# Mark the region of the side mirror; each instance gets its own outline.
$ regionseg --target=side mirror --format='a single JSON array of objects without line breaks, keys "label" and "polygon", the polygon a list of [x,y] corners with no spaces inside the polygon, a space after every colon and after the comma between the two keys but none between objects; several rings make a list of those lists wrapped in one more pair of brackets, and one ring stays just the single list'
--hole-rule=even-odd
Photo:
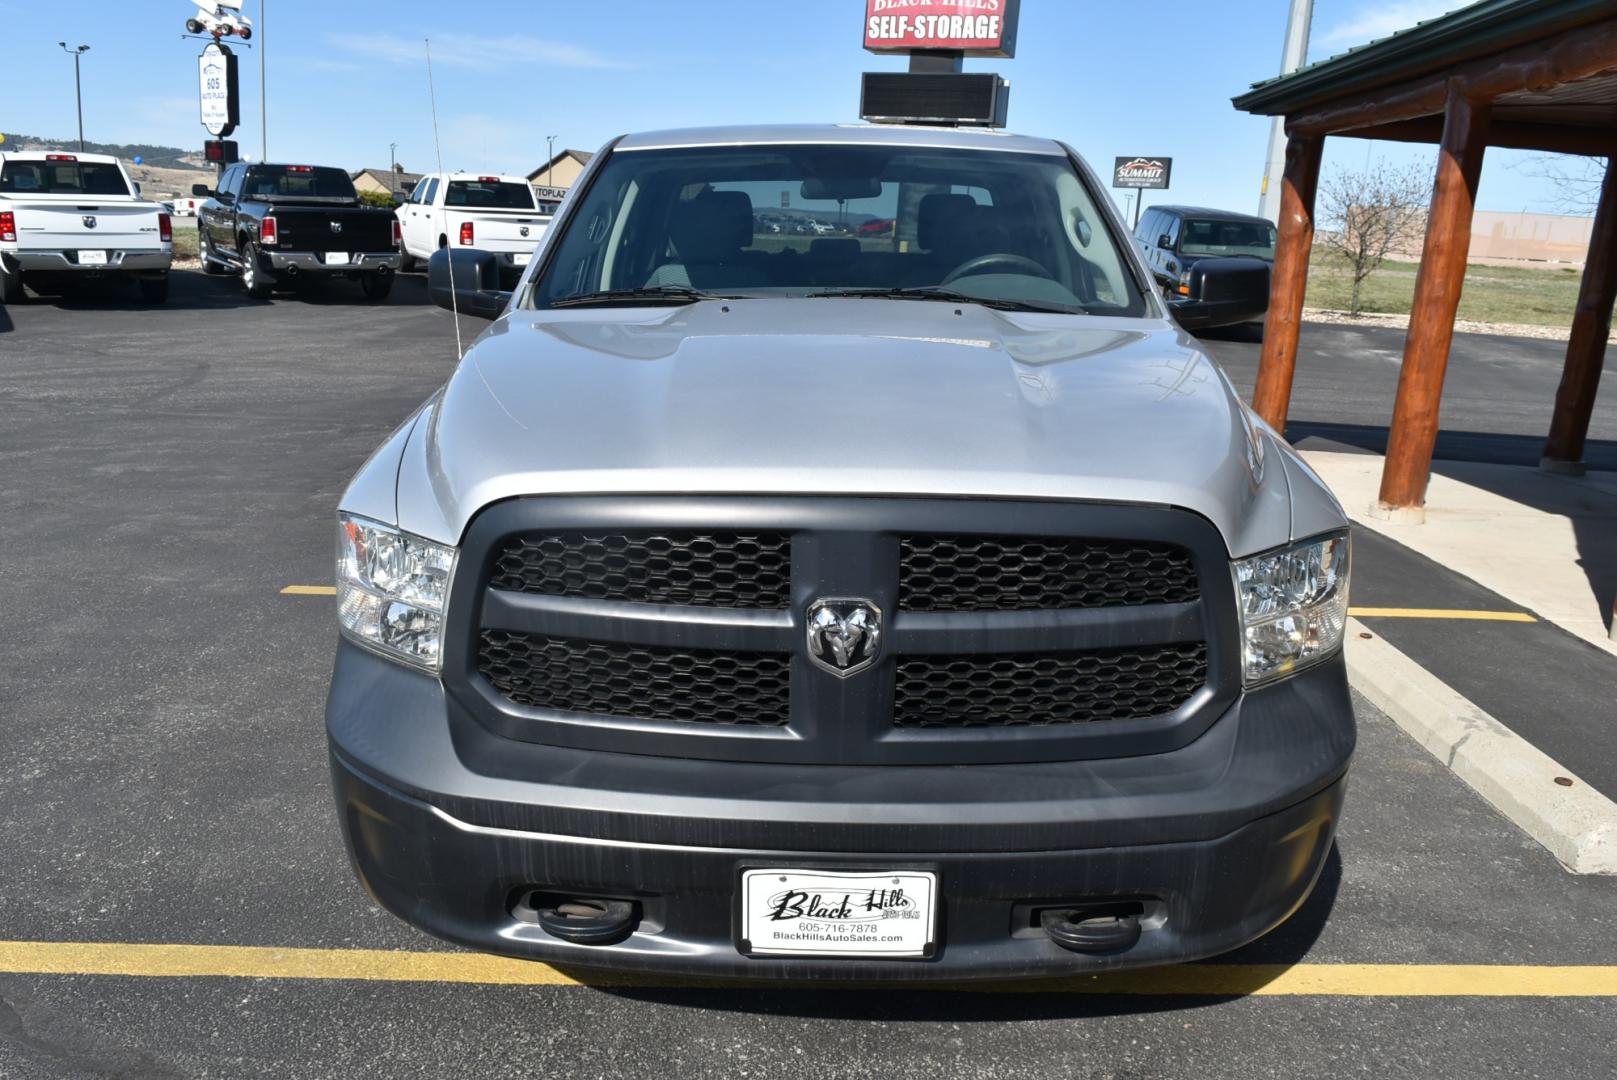
[{"label": "side mirror", "polygon": [[214,192],[208,185],[197,183],[192,185],[191,190],[192,197],[203,198],[207,198],[212,196]]},{"label": "side mirror", "polygon": [[1158,237],[1157,246],[1164,249],[1172,249],[1173,245],[1171,238],[1168,234],[1162,234]]},{"label": "side mirror", "polygon": [[1270,265],[1257,258],[1202,259],[1190,268],[1189,295],[1183,299],[1171,300],[1168,306],[1175,319],[1184,329],[1191,330],[1227,326],[1256,321],[1266,314],[1270,290]]},{"label": "side mirror", "polygon": [[500,289],[500,272],[496,258],[492,253],[475,249],[457,250],[444,247],[433,253],[428,262],[428,289],[432,301],[440,307],[488,319],[498,318],[509,302],[513,293]]}]

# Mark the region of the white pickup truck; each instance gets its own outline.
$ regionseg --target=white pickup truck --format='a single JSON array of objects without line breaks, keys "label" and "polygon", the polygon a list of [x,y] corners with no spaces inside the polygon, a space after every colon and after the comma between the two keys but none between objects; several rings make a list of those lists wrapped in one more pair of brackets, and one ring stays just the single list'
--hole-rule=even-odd
[{"label": "white pickup truck", "polygon": [[443,247],[473,248],[495,254],[502,275],[513,281],[525,268],[552,218],[540,211],[532,189],[524,177],[447,173],[426,175],[415,185],[409,197],[395,212],[401,228],[404,270],[410,270]]},{"label": "white pickup truck", "polygon": [[0,153],[0,304],[22,301],[24,281],[38,291],[54,291],[71,281],[109,274],[135,280],[144,301],[157,304],[166,300],[172,253],[172,218],[159,204],[144,200],[117,158],[99,154],[34,151]]}]

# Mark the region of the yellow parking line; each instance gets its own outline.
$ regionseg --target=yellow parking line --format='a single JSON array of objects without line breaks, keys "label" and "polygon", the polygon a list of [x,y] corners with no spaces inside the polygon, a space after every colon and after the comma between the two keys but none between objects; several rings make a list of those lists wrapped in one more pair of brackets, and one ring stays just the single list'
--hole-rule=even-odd
[{"label": "yellow parking line", "polygon": [[334,586],[308,585],[288,585],[281,590],[281,595],[318,596],[334,596],[336,591]]},{"label": "yellow parking line", "polygon": [[1532,623],[1538,621],[1535,616],[1524,612],[1459,609],[1444,609],[1349,607],[1349,615],[1357,617],[1470,620]]},{"label": "yellow parking line", "polygon": [[[95,975],[137,977],[212,977],[548,986],[600,985],[654,987],[690,986],[690,980],[653,976],[574,976],[549,965],[472,953],[255,947],[210,945],[0,941],[0,974]],[[1326,964],[1270,965],[1197,964],[1096,976],[1009,984],[921,984],[937,990],[977,990],[1159,996],[1503,997],[1617,997],[1617,966]]]}]

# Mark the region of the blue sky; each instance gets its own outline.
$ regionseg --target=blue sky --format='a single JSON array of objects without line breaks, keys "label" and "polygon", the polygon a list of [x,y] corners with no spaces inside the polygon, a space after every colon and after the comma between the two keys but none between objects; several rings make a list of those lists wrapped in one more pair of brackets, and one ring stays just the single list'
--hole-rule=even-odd
[{"label": "blue sky", "polygon": [[[860,48],[864,0],[595,0],[583,3],[395,0],[367,3],[266,0],[268,55],[268,148],[271,158],[358,167],[386,167],[390,141],[406,169],[430,171],[436,159],[422,39],[432,38],[443,162],[449,168],[527,172],[546,158],[545,135],[557,134],[557,145],[591,149],[624,131],[714,123],[854,120],[860,71],[902,68],[903,59],[869,55]],[[1199,3],[1024,0],[1017,59],[969,62],[968,69],[999,71],[1012,81],[1011,128],[1068,140],[1104,174],[1116,154],[1170,155],[1175,159],[1172,189],[1146,199],[1256,210],[1269,122],[1234,112],[1228,98],[1278,70],[1287,0],[1203,0]],[[75,127],[71,62],[55,43],[91,44],[83,63],[86,136],[95,140],[199,146],[194,42],[181,39],[189,0],[0,0],[0,25],[6,25],[8,93],[0,98],[0,129],[69,138]],[[1316,0],[1311,56],[1317,59],[1460,5],[1457,0]],[[1491,150],[1479,197],[1480,209],[1552,210],[1551,184],[1523,170],[1526,153]],[[1369,157],[1431,160],[1432,149],[1333,139],[1323,167],[1361,167]],[[258,48],[241,49],[243,126],[236,135],[244,153],[259,153]],[[262,0],[247,0],[243,12],[258,20]]]}]

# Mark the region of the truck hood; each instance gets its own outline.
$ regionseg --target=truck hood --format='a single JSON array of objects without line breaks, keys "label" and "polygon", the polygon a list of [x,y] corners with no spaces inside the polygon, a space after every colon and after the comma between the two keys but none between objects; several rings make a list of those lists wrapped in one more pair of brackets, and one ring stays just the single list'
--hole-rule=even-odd
[{"label": "truck hood", "polygon": [[516,310],[485,331],[415,430],[401,462],[397,510],[401,527],[437,539],[455,542],[479,508],[508,497],[552,493],[747,493],[963,496],[1147,503],[1187,508],[1214,522],[1236,555],[1285,543],[1291,530],[1286,469],[1263,464],[1275,441],[1251,420],[1221,370],[1168,321],[1000,313],[970,304],[853,299],[707,301],[678,309]]}]

